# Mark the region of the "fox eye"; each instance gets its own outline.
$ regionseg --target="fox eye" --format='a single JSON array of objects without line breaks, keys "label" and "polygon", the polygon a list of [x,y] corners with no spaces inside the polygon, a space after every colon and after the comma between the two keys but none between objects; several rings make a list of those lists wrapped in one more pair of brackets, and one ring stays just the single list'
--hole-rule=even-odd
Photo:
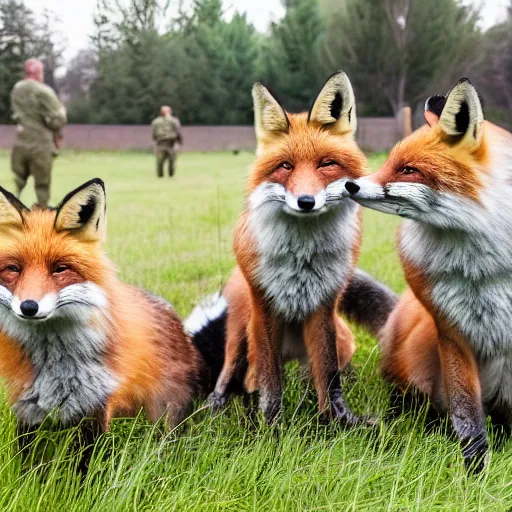
[{"label": "fox eye", "polygon": [[325,167],[335,166],[339,166],[338,162],[334,160],[324,160],[326,161],[322,161],[319,166],[320,168]]},{"label": "fox eye", "polygon": [[420,172],[417,168],[410,166],[405,166],[398,172],[403,175],[409,175],[413,174],[420,173]]},{"label": "fox eye", "polygon": [[21,272],[21,268],[19,266],[11,264],[12,265],[8,265],[5,269],[7,271],[15,273],[19,273]]},{"label": "fox eye", "polygon": [[287,161],[286,161],[279,164],[278,168],[280,168],[291,171],[292,169],[293,171],[293,167],[291,163]]},{"label": "fox eye", "polygon": [[56,265],[53,271],[54,274],[57,274],[65,272],[65,271],[70,269],[71,268],[67,265],[63,264],[59,264],[57,265]]}]

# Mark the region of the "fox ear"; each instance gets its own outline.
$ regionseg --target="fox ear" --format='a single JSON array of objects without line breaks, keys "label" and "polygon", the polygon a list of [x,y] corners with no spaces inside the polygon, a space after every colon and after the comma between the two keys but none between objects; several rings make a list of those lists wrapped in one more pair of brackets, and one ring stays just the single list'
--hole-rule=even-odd
[{"label": "fox ear", "polygon": [[21,227],[23,224],[23,214],[30,211],[28,208],[11,193],[0,186],[0,227],[8,226],[15,227]]},{"label": "fox ear", "polygon": [[255,129],[258,146],[266,141],[272,135],[278,133],[286,133],[289,129],[289,120],[285,111],[276,99],[271,94],[266,87],[259,83],[255,83],[252,89],[252,95],[254,107]]},{"label": "fox ear", "polygon": [[55,221],[55,227],[56,231],[70,231],[83,241],[101,241],[105,239],[106,225],[106,198],[104,184],[101,179],[96,178],[84,184],[67,195],[57,208],[57,213]]},{"label": "fox ear", "polygon": [[320,123],[328,128],[336,134],[355,133],[357,126],[355,98],[352,86],[347,76],[343,71],[339,71],[331,76],[327,81],[318,96],[309,114],[308,120]]},{"label": "fox ear", "polygon": [[484,119],[482,105],[478,93],[468,79],[463,78],[456,85],[447,96],[445,104],[439,119],[439,126],[443,132],[453,144],[463,144],[469,151],[473,151],[479,148],[482,139],[483,131],[483,123]]},{"label": "fox ear", "polygon": [[424,116],[427,123],[432,127],[436,126],[439,122],[439,119],[442,113],[444,106],[446,102],[446,97],[441,95],[433,95],[426,100],[424,108]]}]

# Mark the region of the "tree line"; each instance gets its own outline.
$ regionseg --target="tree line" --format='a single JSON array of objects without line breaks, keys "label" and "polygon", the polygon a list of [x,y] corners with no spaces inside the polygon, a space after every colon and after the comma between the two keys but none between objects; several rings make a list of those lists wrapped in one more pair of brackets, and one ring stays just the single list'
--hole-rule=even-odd
[{"label": "tree line", "polygon": [[21,0],[0,0],[0,122],[9,122],[9,90],[21,75],[22,63],[29,56],[40,56],[47,65],[47,79],[68,103],[69,121],[79,123],[146,124],[157,114],[160,104],[170,104],[185,124],[250,124],[252,120],[251,86],[256,80],[265,83],[290,111],[306,110],[327,77],[339,68],[346,71],[354,85],[359,115],[376,116],[395,115],[405,104],[420,112],[424,98],[433,93],[445,92],[461,75],[470,77],[484,97],[488,116],[506,125],[510,123],[512,108],[512,0],[508,19],[486,31],[480,30],[478,10],[459,0],[282,0],[286,14],[263,35],[251,25],[244,14],[237,14],[226,20],[223,0],[196,0],[171,12],[168,0],[99,0],[94,17],[94,29],[89,45],[68,64],[65,76],[56,81],[54,71],[62,61],[62,46],[57,25],[49,12],[38,21]]}]

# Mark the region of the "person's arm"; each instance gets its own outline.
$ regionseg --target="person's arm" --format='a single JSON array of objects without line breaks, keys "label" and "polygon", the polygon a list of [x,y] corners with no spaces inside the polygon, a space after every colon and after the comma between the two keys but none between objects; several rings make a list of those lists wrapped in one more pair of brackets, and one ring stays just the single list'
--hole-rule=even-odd
[{"label": "person's arm", "polygon": [[57,135],[65,124],[67,123],[66,109],[55,93],[50,87],[45,90],[41,91],[39,104],[40,106],[41,117],[46,127]]}]

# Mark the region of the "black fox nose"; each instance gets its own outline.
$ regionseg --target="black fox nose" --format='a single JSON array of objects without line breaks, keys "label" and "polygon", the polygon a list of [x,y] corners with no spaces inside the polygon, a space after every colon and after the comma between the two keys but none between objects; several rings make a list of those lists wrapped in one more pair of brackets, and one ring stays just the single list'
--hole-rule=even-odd
[{"label": "black fox nose", "polygon": [[38,304],[36,301],[30,300],[24,300],[20,305],[20,309],[23,315],[28,317],[32,317],[36,315],[38,311]]},{"label": "black fox nose", "polygon": [[351,194],[355,194],[360,190],[360,186],[355,183],[356,182],[351,181],[348,181],[345,183],[345,187],[347,191]]},{"label": "black fox nose", "polygon": [[313,209],[315,205],[315,199],[313,196],[309,195],[300,195],[297,201],[298,205],[302,210],[309,211]]}]

